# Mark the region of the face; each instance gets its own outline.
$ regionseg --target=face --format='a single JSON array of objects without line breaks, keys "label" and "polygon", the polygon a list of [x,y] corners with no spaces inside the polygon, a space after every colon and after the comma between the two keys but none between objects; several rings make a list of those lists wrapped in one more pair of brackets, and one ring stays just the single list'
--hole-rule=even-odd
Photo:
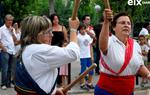
[{"label": "face", "polygon": [[139,37],[139,42],[141,45],[145,43],[146,40],[145,37]]},{"label": "face", "polygon": [[5,20],[5,24],[9,29],[11,27],[13,23],[13,19],[11,18],[6,18]]},{"label": "face", "polygon": [[13,27],[16,29],[18,28],[18,23],[14,23]]},{"label": "face", "polygon": [[90,23],[90,17],[88,16],[87,15],[84,21],[83,19],[84,24],[89,25]]},{"label": "face", "polygon": [[59,22],[59,20],[57,16],[54,16],[53,24],[54,22],[54,24],[58,24]]},{"label": "face", "polygon": [[122,16],[118,18],[116,22],[116,26],[112,29],[115,31],[115,35],[119,38],[121,39],[124,38],[128,38],[131,31],[131,22],[128,16]]},{"label": "face", "polygon": [[80,34],[85,35],[85,29],[82,27],[80,30]]}]

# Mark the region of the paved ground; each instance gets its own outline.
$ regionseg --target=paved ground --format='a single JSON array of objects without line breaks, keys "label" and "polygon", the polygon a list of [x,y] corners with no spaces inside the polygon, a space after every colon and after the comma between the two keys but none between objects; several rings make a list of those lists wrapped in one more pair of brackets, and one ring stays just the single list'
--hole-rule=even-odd
[{"label": "paved ground", "polygon": [[[72,88],[71,89],[68,93],[68,95],[93,95],[94,90],[87,91],[85,90],[81,90],[79,86],[79,83],[78,83]],[[78,75],[80,70],[80,65],[78,61],[76,62],[74,62],[71,66],[71,80],[75,80],[73,79],[77,78]],[[148,85],[147,84],[145,88],[141,89],[139,85],[137,87],[136,85],[135,91],[135,93],[134,91],[135,95],[150,95],[150,88],[149,90],[150,86],[150,81]],[[13,88],[10,88],[6,90],[1,90],[0,88],[0,95],[16,95],[16,93]],[[98,80],[99,76],[98,75],[94,75],[93,79],[94,78],[93,82],[94,86]]]}]

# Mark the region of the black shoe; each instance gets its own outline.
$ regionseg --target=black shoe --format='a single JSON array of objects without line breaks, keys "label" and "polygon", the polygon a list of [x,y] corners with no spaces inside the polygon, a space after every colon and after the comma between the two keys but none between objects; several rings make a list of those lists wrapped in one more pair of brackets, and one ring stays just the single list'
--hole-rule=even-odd
[{"label": "black shoe", "polygon": [[87,90],[89,91],[90,89],[85,85],[80,85],[81,90],[82,89]]},{"label": "black shoe", "polygon": [[94,89],[95,87],[94,88],[93,84],[89,85],[90,84],[85,85],[90,89]]}]

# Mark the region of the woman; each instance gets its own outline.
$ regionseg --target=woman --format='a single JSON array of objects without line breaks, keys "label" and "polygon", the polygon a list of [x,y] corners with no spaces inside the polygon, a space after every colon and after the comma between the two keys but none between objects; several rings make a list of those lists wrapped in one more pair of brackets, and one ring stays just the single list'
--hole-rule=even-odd
[{"label": "woman", "polygon": [[62,45],[66,42],[68,42],[67,34],[67,30],[66,30],[65,26],[59,24],[59,16],[56,14],[52,14],[50,17],[52,24],[52,30],[54,37],[53,35],[52,41],[52,45],[56,45],[62,47]]},{"label": "woman", "polygon": [[100,67],[100,77],[98,82],[95,88],[95,95],[133,95],[134,88],[135,76],[136,74],[140,74],[140,75],[149,79],[150,79],[150,73],[146,67],[144,65],[141,54],[141,50],[139,44],[135,41],[129,37],[130,31],[131,33],[132,23],[131,18],[125,13],[119,13],[115,16],[114,17],[112,21],[112,26],[114,33],[115,34],[109,37],[109,28],[110,22],[113,16],[112,14],[112,10],[108,9],[105,9],[104,14],[104,20],[101,32],[99,36],[99,45],[101,52],[101,56],[102,54],[100,61],[101,62]]},{"label": "woman", "polygon": [[[37,16],[30,16],[25,18],[22,22],[21,26],[21,37],[22,41],[21,45],[22,49],[22,53],[20,55],[21,62],[17,64],[16,68],[15,85],[15,90],[17,91],[17,95],[63,95],[66,93],[63,93],[61,89],[56,90],[55,88],[55,84],[57,76],[58,73],[57,68],[65,64],[65,63],[69,63],[76,60],[79,56],[79,48],[77,44],[77,34],[76,36],[77,29],[79,25],[79,21],[77,20],[72,21],[72,20],[69,21],[70,31],[71,29],[70,40],[71,41],[66,47],[62,48],[57,46],[53,46],[49,45],[47,41],[51,42],[52,34],[51,28],[51,23],[49,19],[45,17]],[[48,37],[47,33],[48,34],[50,35]],[[43,37],[47,37],[47,39],[45,38]]]},{"label": "woman", "polygon": [[[59,16],[56,14],[52,14],[50,17],[50,18],[52,22],[52,29],[54,30],[52,30],[54,37],[53,35],[52,41],[52,45],[54,45],[62,47],[66,45],[67,43],[68,45],[68,40],[67,31],[65,27],[65,26],[59,24],[59,20],[60,20]],[[58,69],[59,73],[58,77],[57,82],[58,85],[63,86],[65,85],[65,81],[67,80],[68,72],[68,64],[66,64],[64,65],[59,68]]]}]

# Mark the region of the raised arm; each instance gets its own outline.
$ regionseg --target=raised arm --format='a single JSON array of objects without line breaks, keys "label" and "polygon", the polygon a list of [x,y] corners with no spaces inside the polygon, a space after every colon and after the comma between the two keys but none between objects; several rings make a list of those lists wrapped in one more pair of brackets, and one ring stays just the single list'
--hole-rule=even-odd
[{"label": "raised arm", "polygon": [[70,35],[70,41],[77,43],[77,29],[79,26],[79,21],[77,17],[75,20],[72,20],[70,17],[69,21]]},{"label": "raised arm", "polygon": [[109,9],[105,9],[104,12],[104,22],[103,23],[101,32],[99,36],[99,47],[101,51],[105,54],[107,54],[108,45],[109,31],[110,19],[112,19],[113,15],[112,16],[112,11]]}]

